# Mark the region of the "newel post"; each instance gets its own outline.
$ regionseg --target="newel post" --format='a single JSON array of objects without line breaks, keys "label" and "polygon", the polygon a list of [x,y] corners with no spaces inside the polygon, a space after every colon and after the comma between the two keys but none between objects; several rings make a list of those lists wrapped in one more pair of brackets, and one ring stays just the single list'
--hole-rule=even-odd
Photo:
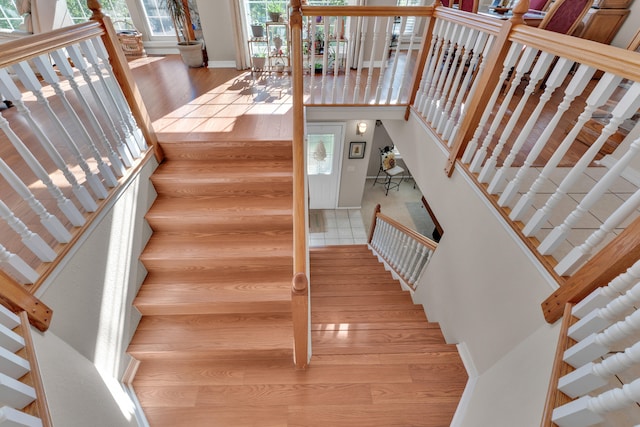
[{"label": "newel post", "polygon": [[305,369],[308,364],[309,326],[309,308],[308,304],[309,294],[308,280],[304,273],[298,273],[293,277],[292,284],[292,315],[294,334],[294,362],[297,369]]},{"label": "newel post", "polygon": [[102,37],[102,40],[108,53],[111,67],[113,70],[114,75],[120,86],[137,124],[141,130],[148,145],[152,146],[157,160],[160,162],[163,158],[162,150],[158,144],[156,135],[152,125],[151,119],[145,106],[126,59],[118,40],[117,35],[112,23],[111,19],[102,12],[101,3],[97,0],[87,0],[87,6],[92,12],[91,20],[94,20],[100,23],[105,33]]},{"label": "newel post", "polygon": [[368,238],[368,243],[371,244],[374,234],[376,226],[376,222],[377,216],[381,211],[381,207],[378,203],[374,209],[374,211],[372,221]]}]

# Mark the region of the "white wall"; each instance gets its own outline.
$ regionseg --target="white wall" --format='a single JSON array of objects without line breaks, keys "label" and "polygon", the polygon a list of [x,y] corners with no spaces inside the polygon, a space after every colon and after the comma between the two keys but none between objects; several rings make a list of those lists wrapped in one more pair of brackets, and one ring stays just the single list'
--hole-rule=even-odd
[{"label": "white wall", "polygon": [[[360,207],[364,191],[364,187],[367,174],[367,167],[371,156],[375,156],[373,145],[373,137],[375,129],[375,121],[371,120],[347,120],[345,127],[345,136],[341,177],[340,183],[338,207],[344,208],[355,207]],[[351,141],[358,142],[365,142],[365,150],[363,159],[349,159],[349,149]],[[367,123],[367,129],[364,135],[356,135],[356,124],[361,121]]]},{"label": "white wall", "polygon": [[233,17],[228,1],[208,1],[198,0],[197,4],[203,28],[203,35],[207,48],[210,67],[224,67],[235,68],[236,61],[235,46],[235,34],[232,21]]},{"label": "white wall", "polygon": [[143,217],[155,197],[155,192],[148,178],[158,165],[154,158],[143,169],[140,174],[117,199],[114,208],[106,211],[103,217],[85,234],[86,238],[76,246],[38,292],[37,296],[53,310],[52,322],[48,331],[34,339],[38,359],[55,426],[75,427],[96,426],[114,427],[138,425],[131,414],[132,402],[124,393],[119,382],[130,360],[125,351],[141,316],[131,305],[146,272],[137,259],[152,232]]},{"label": "white wall", "polygon": [[[472,376],[476,376],[476,388],[469,402],[468,410],[459,426],[519,427],[539,424],[558,333],[557,326],[549,327],[543,317],[540,304],[553,290],[550,278],[541,270],[525,248],[492,211],[481,195],[470,184],[459,169],[449,179],[444,172],[446,153],[417,118],[412,115],[409,121],[383,120],[385,127],[399,149],[418,184],[444,229],[444,234],[415,293],[416,302],[423,304],[430,320],[439,322],[448,343],[463,343],[468,351],[468,361]],[[516,363],[525,353],[530,363]],[[505,412],[505,401],[514,406]],[[504,386],[508,383],[518,386]]]}]

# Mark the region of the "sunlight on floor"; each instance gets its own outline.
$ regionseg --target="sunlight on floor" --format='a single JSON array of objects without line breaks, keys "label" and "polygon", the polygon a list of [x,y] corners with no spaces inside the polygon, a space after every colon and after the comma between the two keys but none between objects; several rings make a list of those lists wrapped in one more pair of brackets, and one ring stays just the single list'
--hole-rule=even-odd
[{"label": "sunlight on floor", "polygon": [[245,125],[239,121],[241,117],[252,116],[283,116],[291,110],[292,104],[290,77],[286,74],[245,72],[238,77],[232,79],[200,96],[154,122],[154,126],[157,131],[165,133],[212,132],[232,133],[236,127]]}]

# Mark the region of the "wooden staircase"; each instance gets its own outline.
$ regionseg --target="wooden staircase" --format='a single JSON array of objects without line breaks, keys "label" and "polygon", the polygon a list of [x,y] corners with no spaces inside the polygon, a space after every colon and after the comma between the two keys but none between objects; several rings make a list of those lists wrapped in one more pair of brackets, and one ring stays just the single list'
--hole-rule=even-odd
[{"label": "wooden staircase", "polygon": [[140,362],[133,385],[151,426],[390,426],[395,425],[448,426],[466,382],[466,374],[455,347],[445,343],[437,324],[428,322],[423,311],[364,246],[344,246],[312,249],[311,272],[313,358],[310,367],[303,371],[294,369],[290,293],[292,275],[291,194],[290,142],[228,143],[163,143],[166,159],[151,178],[159,196],[146,216],[154,232],[141,258],[149,273],[134,303],[144,315],[127,351]]}]

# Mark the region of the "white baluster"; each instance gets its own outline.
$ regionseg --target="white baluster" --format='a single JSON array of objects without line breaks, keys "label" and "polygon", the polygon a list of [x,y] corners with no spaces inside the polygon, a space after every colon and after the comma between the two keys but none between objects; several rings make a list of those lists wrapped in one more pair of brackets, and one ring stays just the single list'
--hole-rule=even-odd
[{"label": "white baluster", "polygon": [[558,389],[570,397],[574,399],[606,385],[611,377],[619,374],[636,364],[640,364],[640,341],[631,347],[625,349],[624,352],[614,354],[599,363],[595,364],[591,362],[560,378],[558,384]]},{"label": "white baluster", "polygon": [[[360,93],[360,89],[361,79],[364,57],[364,49],[366,38],[368,33],[368,29],[369,21],[368,17],[362,17],[361,35],[359,49],[359,55],[358,59],[356,77],[355,88],[353,96],[353,102],[354,104],[358,103]],[[366,104],[366,96],[364,101]]]},{"label": "white baluster", "polygon": [[590,335],[586,338],[566,350],[563,359],[567,363],[576,368],[605,355],[610,349],[612,345],[640,330],[640,309],[623,319],[608,327],[602,332]]},{"label": "white baluster", "polygon": [[[65,91],[61,88],[57,74],[50,62],[48,55],[44,55],[31,59],[37,68],[44,80],[52,86],[54,90],[74,124],[80,131],[83,141],[90,151],[98,166],[98,169],[103,176],[108,185],[112,187],[116,185],[117,181],[110,168],[103,160],[101,155],[84,125],[66,96]],[[99,199],[103,199],[107,197],[108,193],[103,184],[95,174],[91,174],[87,179],[93,191]]]},{"label": "white baluster", "polygon": [[[125,121],[130,133],[136,141],[138,152],[146,150],[148,147],[143,135],[134,118],[131,109],[117,80],[114,72],[110,64],[110,59],[107,51],[100,37],[91,38],[92,45],[101,61],[100,62],[110,78],[106,79],[107,84],[111,87],[111,92],[115,97]],[[89,42],[80,42],[84,44]]]},{"label": "white baluster", "polygon": [[426,110],[425,116],[428,122],[432,124],[431,127],[434,127],[433,124],[435,113],[439,108],[441,94],[445,81],[449,75],[448,70],[453,64],[456,48],[456,41],[462,29],[461,26],[451,23],[447,32],[446,33],[442,53],[442,60],[436,74],[438,79],[434,79],[434,84],[429,92],[430,96],[430,102]]},{"label": "white baluster", "polygon": [[309,69],[310,73],[309,78],[309,84],[310,104],[315,104],[315,53],[316,49],[315,47],[318,41],[317,32],[316,17],[311,17],[307,18],[310,20],[309,47],[310,56],[309,63]]},{"label": "white baluster", "polygon": [[410,283],[415,283],[419,278],[429,258],[430,253],[430,249],[425,246],[422,246],[418,260],[418,262],[415,267],[411,275],[410,279]]},{"label": "white baluster", "polygon": [[338,85],[339,65],[341,61],[340,50],[340,46],[341,46],[339,30],[340,24],[342,17],[335,17],[335,21],[333,37],[336,43],[335,53],[334,51],[333,77],[331,97],[330,103],[333,104],[337,103],[336,98]]},{"label": "white baluster", "polygon": [[427,57],[427,61],[422,74],[414,105],[417,111],[419,111],[423,117],[424,115],[422,111],[430,84],[431,83],[436,66],[438,54],[439,45],[441,42],[441,34],[443,25],[444,25],[442,20],[437,20],[435,24]]},{"label": "white baluster", "polygon": [[[67,243],[71,240],[71,235],[57,218],[49,213],[43,205],[39,202],[28,188],[1,158],[0,160],[0,173],[14,190],[19,194],[21,198],[27,202],[29,206],[39,217],[42,224],[52,236],[54,236],[59,243]],[[18,137],[12,132],[8,134],[3,125],[8,122],[0,115],[0,125],[11,140]]]},{"label": "white baluster", "polygon": [[[56,63],[56,67],[67,80],[75,93],[88,120],[100,143],[107,153],[110,162],[117,176],[123,176],[126,170],[124,165],[111,145],[103,129],[84,96],[75,78],[74,72],[67,60],[66,54],[61,50],[49,52]],[[115,187],[117,184],[117,180],[113,175],[109,169],[102,168],[100,170],[105,181],[109,187]]]},{"label": "white baluster", "polygon": [[[577,135],[587,121],[591,118],[597,107],[605,103],[610,96],[621,81],[620,77],[607,73],[605,73],[596,87],[591,93],[587,100],[587,105],[578,118],[576,123],[549,160],[532,186],[530,191],[534,190],[537,192],[555,169],[568,150],[575,140]],[[538,210],[524,227],[523,231],[526,236],[531,236],[537,233],[550,215],[552,210],[561,199],[562,193],[556,191],[548,200],[544,207]],[[517,212],[521,209],[522,197],[514,209]],[[524,203],[529,203],[529,192],[524,197]]]},{"label": "white baluster", "polygon": [[596,309],[571,326],[568,331],[568,335],[573,339],[577,341],[584,339],[590,334],[599,332],[603,329],[609,326],[621,316],[634,309],[634,304],[640,302],[640,282],[624,294],[617,297],[602,308]]},{"label": "white baluster", "polygon": [[[582,175],[607,140],[624,120],[632,116],[640,106],[640,83],[636,82],[627,91],[625,95],[612,112],[612,117],[598,138],[584,154],[561,183],[549,200],[549,205],[554,206],[553,202],[557,203],[572,187]],[[554,228],[548,236],[543,240],[538,249],[543,255],[550,254],[565,239],[571,229],[576,226],[579,219],[596,203],[630,163],[638,152],[640,139],[631,144],[630,148],[610,170],[602,177],[573,211],[567,217],[562,224]]]},{"label": "white baluster", "polygon": [[[410,36],[409,42],[409,46],[407,51],[409,56],[413,52],[414,46],[419,37],[417,33],[417,29],[423,25],[421,17],[415,17],[414,30]],[[403,76],[401,76],[400,80],[400,84],[399,88],[397,92],[396,102],[400,102],[402,98],[405,88],[409,83],[409,79],[406,78],[409,69],[405,67]],[[390,87],[392,89],[393,84],[395,77],[395,71],[391,80]],[[398,42],[396,49],[399,50],[400,48],[400,36]],[[392,98],[388,97],[386,103],[390,104]]]},{"label": "white baluster", "polygon": [[445,71],[441,75],[444,81],[444,85],[440,86],[437,91],[435,97],[436,102],[432,103],[432,107],[428,116],[428,119],[431,124],[432,128],[436,129],[440,121],[453,80],[457,73],[458,69],[464,69],[464,63],[460,61],[460,57],[464,48],[463,41],[469,31],[466,27],[458,26],[456,32],[454,33],[450,49],[448,60],[448,65],[444,65]]},{"label": "white baluster", "polygon": [[[397,68],[400,50],[401,39],[406,29],[407,16],[401,17],[400,28],[394,51],[394,57],[393,62],[391,67],[390,78],[389,84],[387,90],[386,98],[384,103],[388,105],[391,101]],[[412,50],[414,36],[415,30],[411,35],[410,45],[408,50],[408,54],[411,54]],[[402,92],[398,91],[398,98],[399,100]],[[404,79],[401,79],[401,86],[404,81]]]},{"label": "white baluster", "polygon": [[[61,210],[74,226],[80,226],[84,224],[84,218],[72,201],[65,197],[61,190],[53,183],[48,173],[26,146],[13,131],[9,126],[8,121],[0,114],[0,126],[8,138],[11,143],[21,156],[25,162],[46,187],[49,192],[54,198],[58,206]],[[53,229],[57,229],[57,225],[50,221],[50,225]],[[61,237],[61,233],[57,232],[54,236]]]},{"label": "white baluster", "polygon": [[19,234],[24,245],[35,254],[38,258],[44,262],[50,262],[56,259],[56,253],[39,235],[31,231],[11,210],[1,199],[0,202],[0,215],[15,232]]},{"label": "white baluster", "polygon": [[[346,56],[345,73],[343,89],[342,98],[343,102],[347,102],[347,92],[349,88],[349,85],[351,73],[350,71],[352,66],[352,59],[354,55],[348,50],[352,48],[351,43],[346,43],[345,50],[346,48],[345,54]],[[355,40],[355,33],[353,30],[350,34],[349,40]],[[350,27],[346,25],[346,23],[345,26]]]},{"label": "white baluster", "polygon": [[629,384],[624,385],[620,388],[613,389],[603,393],[596,397],[584,396],[577,400],[573,401],[555,409],[552,416],[552,421],[560,427],[583,427],[601,423],[604,419],[602,415],[609,412],[621,409],[627,406],[631,405],[640,400],[640,378]]},{"label": "white baluster", "polygon": [[89,72],[89,66],[79,49],[76,45],[69,45],[66,49],[72,60],[75,66],[80,72],[90,90],[95,101],[107,120],[107,124],[110,129],[112,134],[116,141],[117,150],[125,166],[128,168],[133,165],[133,159],[126,144],[125,138],[121,134],[113,119],[109,113],[109,110],[97,90]]},{"label": "white baluster", "polygon": [[[30,90],[36,98],[38,102],[45,110],[51,121],[57,130],[59,135],[70,151],[78,163],[85,175],[86,180],[98,196],[106,197],[107,193],[99,178],[95,176],[74,141],[42,92],[42,87],[28,62],[21,62],[14,64],[12,68],[27,90]],[[83,207],[89,212],[93,212],[98,209],[95,201],[83,185],[78,185],[74,175],[69,171],[69,175],[73,176],[72,184],[75,180],[74,192]],[[54,161],[57,161],[56,165],[60,167],[58,163],[63,164],[66,168],[66,163],[59,154],[53,154]],[[57,151],[54,147],[52,153]],[[67,176],[67,181],[71,178]]]},{"label": "white baluster", "polygon": [[[529,76],[529,81],[519,102],[516,108],[512,113],[499,139],[498,143],[494,149],[491,156],[482,169],[479,175],[478,180],[483,183],[489,182],[491,178],[494,174],[498,159],[505,145],[511,138],[512,133],[523,112],[529,98],[536,88],[539,81],[545,76],[552,61],[555,56],[544,52],[537,57],[534,67]],[[518,152],[526,139],[526,135],[530,132],[534,124],[529,118],[524,128],[520,130],[519,137],[513,145],[512,150],[517,149]],[[490,184],[488,189],[491,194],[495,194],[498,185],[503,180]],[[506,171],[507,166],[503,164],[502,171]],[[531,129],[526,129],[527,123]],[[514,84],[518,82],[518,80],[514,80]],[[514,90],[516,86],[511,86]],[[538,53],[536,50],[534,55]],[[516,146],[519,142],[520,146]]]},{"label": "white baluster", "polygon": [[38,278],[38,273],[34,270],[19,256],[8,251],[4,246],[0,244],[0,265],[5,272],[13,277],[22,284],[33,284]]},{"label": "white baluster", "polygon": [[468,29],[466,41],[462,42],[462,34],[457,54],[459,55],[462,50],[462,54],[454,78],[452,78],[453,87],[447,89],[448,95],[445,102],[443,101],[444,107],[440,109],[438,116],[434,122],[437,133],[441,134],[444,132],[445,126],[450,116],[456,95],[459,95],[458,90],[460,84],[466,74],[473,74],[473,68],[466,69],[472,50],[472,45],[479,36],[480,32],[474,29]]},{"label": "white baluster", "polygon": [[425,86],[423,99],[419,109],[423,117],[426,118],[428,110],[431,106],[436,89],[437,82],[439,79],[442,68],[440,64],[443,64],[448,47],[448,37],[453,25],[451,22],[447,21],[440,26],[435,48],[432,55],[433,62],[430,62],[432,70],[426,82]]},{"label": "white baluster", "polygon": [[486,147],[484,147],[483,154],[478,154],[477,149],[479,139],[490,117],[502,89],[502,85],[506,80],[510,72],[514,66],[522,49],[522,45],[514,42],[511,46],[504,63],[503,68],[498,81],[490,99],[486,106],[481,118],[480,122],[474,133],[472,140],[468,144],[462,156],[462,162],[468,164],[477,156],[481,157],[480,163],[483,160],[486,153]]},{"label": "white baluster", "polygon": [[[553,93],[562,83],[573,66],[574,62],[564,58],[559,57],[551,73],[545,83],[545,88],[543,93],[540,97],[535,109],[528,118],[526,123],[520,132],[509,154],[505,160],[501,169],[497,171],[488,188],[489,191],[493,194],[503,190],[505,177],[506,173],[511,166],[520,150],[527,140],[546,104],[550,100]],[[499,200],[500,206],[505,206],[510,202],[519,188],[520,182],[531,164],[535,158],[527,156],[524,166],[519,169],[515,178],[511,181]],[[571,101],[567,101],[568,97],[565,94],[565,98],[558,108],[556,113],[552,120],[559,120],[561,116],[560,110],[566,111]],[[547,135],[545,135],[546,130],[552,131],[557,126],[548,126],[536,143],[542,140],[546,141],[551,132]],[[544,51],[541,56],[551,57],[552,56]],[[588,81],[587,79],[581,89],[583,90]],[[541,142],[540,147],[545,146]],[[573,87],[575,93],[575,84]]]},{"label": "white baluster", "polygon": [[398,259],[397,265],[397,270],[400,275],[404,277],[406,273],[406,267],[407,257],[411,239],[407,235],[403,233],[401,249],[397,257]]},{"label": "white baluster", "polygon": [[379,34],[379,30],[381,17],[374,17],[374,24],[372,42],[371,49],[369,55],[369,65],[367,78],[365,88],[364,101],[365,105],[369,103],[374,69],[375,69],[375,54],[376,50],[380,48],[378,44],[380,39]]},{"label": "white baluster", "polygon": [[[468,68],[468,72],[465,74],[464,81],[461,87],[464,89],[468,89],[472,76],[482,76],[487,63],[488,62],[484,60],[480,62],[477,72],[474,71],[481,57],[486,59],[495,38],[492,36],[489,37],[486,33],[481,33],[476,42],[471,60]],[[466,90],[460,90],[457,97],[453,110],[448,120],[445,128],[443,132],[443,139],[448,141],[448,146],[452,146],[455,137],[459,129],[460,123],[464,116],[463,102],[466,94]],[[472,100],[479,84],[479,79],[475,78],[466,98]]]},{"label": "white baluster", "polygon": [[604,238],[616,228],[636,210],[640,205],[640,190],[638,190],[607,218],[607,219],[596,231],[592,233],[582,245],[573,248],[558,264],[554,269],[558,274],[563,275],[571,274],[585,261],[589,258],[597,246],[603,242]]},{"label": "white baluster", "polygon": [[328,72],[328,62],[330,47],[329,22],[330,17],[326,16],[324,18],[323,30],[324,38],[325,38],[322,59],[323,68],[322,68],[321,91],[321,104],[326,104],[326,80]]},{"label": "white baluster", "polygon": [[[501,123],[507,111],[512,98],[525,73],[528,72],[536,56],[538,51],[530,47],[526,47],[521,53],[521,57],[516,66],[512,71],[512,78],[510,79],[509,90],[503,98],[499,108],[494,117],[481,147],[475,155],[469,168],[472,172],[477,173],[481,171],[482,164],[488,152],[488,147],[492,141],[495,134],[501,126]],[[484,181],[480,182],[487,182],[487,177],[483,176]],[[495,89],[500,89],[499,83]]]},{"label": "white baluster", "polygon": [[406,276],[408,285],[414,284],[410,280],[413,272],[419,260],[420,252],[422,248],[421,244],[414,240],[413,242],[412,251],[411,257],[408,263],[407,268]]},{"label": "white baluster", "polygon": [[589,295],[573,307],[572,311],[572,315],[580,319],[586,316],[594,310],[604,306],[623,293],[640,280],[640,261],[637,261],[623,273],[616,277],[606,286],[600,287],[596,289]]},{"label": "white baluster", "polygon": [[[386,17],[386,26],[385,33],[386,35],[383,46],[386,47],[382,50],[381,57],[381,66],[379,71],[378,80],[378,84],[376,89],[375,100],[376,105],[380,104],[380,100],[382,93],[382,87],[388,62],[388,46],[390,46],[391,42],[393,19],[392,17]],[[394,76],[390,76],[390,80],[392,80]],[[389,84],[393,84],[390,81]]]},{"label": "white baluster", "polygon": [[[130,131],[131,125],[128,121],[126,115],[123,111],[122,106],[118,101],[116,93],[121,91],[118,85],[113,79],[106,79],[102,71],[101,62],[93,45],[89,40],[84,40],[79,43],[80,49],[84,56],[92,66],[93,73],[97,76],[103,91],[113,107],[114,118],[119,124],[118,129],[121,133],[125,143],[134,158],[138,158],[142,155],[136,139],[133,134],[133,131]],[[112,84],[109,84],[107,80],[111,80]],[[128,105],[126,107],[128,111]]]}]

